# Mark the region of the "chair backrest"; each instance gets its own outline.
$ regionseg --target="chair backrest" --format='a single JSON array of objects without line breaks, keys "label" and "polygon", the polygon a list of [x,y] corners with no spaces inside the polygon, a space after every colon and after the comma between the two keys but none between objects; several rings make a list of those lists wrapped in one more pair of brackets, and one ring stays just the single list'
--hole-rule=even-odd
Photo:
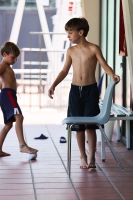
[{"label": "chair backrest", "polygon": [[115,86],[118,82],[111,81],[107,87],[107,89],[106,89],[104,97],[102,106],[100,114],[102,117],[102,123],[104,124],[109,120],[110,116],[111,107],[112,103],[112,100],[114,88]]},{"label": "chair backrest", "polygon": [[101,92],[102,87],[103,79],[105,72],[104,72],[100,78],[100,79],[97,85],[99,93],[99,98],[101,94]]}]

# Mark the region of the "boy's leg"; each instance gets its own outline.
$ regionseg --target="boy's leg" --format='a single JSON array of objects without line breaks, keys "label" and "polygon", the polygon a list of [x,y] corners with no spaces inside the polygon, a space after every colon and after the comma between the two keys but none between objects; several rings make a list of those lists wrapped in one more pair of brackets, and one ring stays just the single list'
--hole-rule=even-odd
[{"label": "boy's leg", "polygon": [[77,140],[80,152],[81,164],[80,168],[87,169],[88,168],[87,157],[85,150],[85,131],[79,131],[81,132],[76,132]]},{"label": "boy's leg", "polygon": [[0,133],[0,157],[3,156],[9,156],[11,155],[7,153],[2,151],[2,147],[7,134],[12,127],[12,122],[7,122],[1,130]]},{"label": "boy's leg", "polygon": [[36,153],[38,150],[36,149],[34,149],[28,146],[27,145],[24,139],[23,130],[23,118],[22,114],[16,114],[18,115],[14,115],[14,116],[16,120],[16,122],[15,126],[16,132],[18,139],[20,147],[20,152],[32,154]]},{"label": "boy's leg", "polygon": [[96,131],[92,129],[87,129],[88,139],[89,150],[90,156],[90,162],[88,166],[90,167],[88,168],[95,168],[96,167],[95,162],[95,158],[96,144]]}]

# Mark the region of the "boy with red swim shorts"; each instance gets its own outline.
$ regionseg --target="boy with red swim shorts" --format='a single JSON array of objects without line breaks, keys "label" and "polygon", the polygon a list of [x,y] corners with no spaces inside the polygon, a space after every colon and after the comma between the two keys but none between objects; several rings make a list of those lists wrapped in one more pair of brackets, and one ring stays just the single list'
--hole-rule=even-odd
[{"label": "boy with red swim shorts", "polygon": [[1,85],[0,103],[4,118],[4,122],[5,124],[3,128],[1,129],[0,134],[0,157],[5,156],[10,156],[10,154],[3,151],[2,148],[6,136],[11,128],[12,128],[13,122],[17,122],[15,124],[15,128],[19,143],[20,151],[21,152],[25,153],[32,154],[36,153],[38,150],[32,148],[27,145],[24,139],[23,130],[23,116],[20,108],[17,102],[17,94],[16,96],[17,91],[17,87],[16,78],[13,70],[10,65],[12,65],[17,61],[17,57],[21,54],[19,49],[14,43],[10,42],[5,42],[1,47],[1,54],[3,58],[1,63],[0,64],[0,76],[1,82],[0,87]]}]

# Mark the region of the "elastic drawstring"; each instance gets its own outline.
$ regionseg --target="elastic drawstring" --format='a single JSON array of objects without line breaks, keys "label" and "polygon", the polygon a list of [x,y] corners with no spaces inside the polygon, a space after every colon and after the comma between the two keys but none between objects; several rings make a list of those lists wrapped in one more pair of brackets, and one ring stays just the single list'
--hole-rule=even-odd
[{"label": "elastic drawstring", "polygon": [[81,98],[82,90],[82,86],[79,86],[79,94],[80,94],[79,98]]}]

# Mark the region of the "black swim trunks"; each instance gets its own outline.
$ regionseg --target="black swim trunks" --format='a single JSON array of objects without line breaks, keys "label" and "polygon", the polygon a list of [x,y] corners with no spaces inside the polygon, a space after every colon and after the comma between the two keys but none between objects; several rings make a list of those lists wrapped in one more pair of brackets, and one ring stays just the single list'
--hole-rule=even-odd
[{"label": "black swim trunks", "polygon": [[[100,111],[99,106],[99,94],[97,86],[97,83],[93,84],[85,86],[78,86],[71,84],[71,87],[69,95],[69,100],[67,116],[69,117],[80,116],[94,116],[98,115]],[[92,124],[93,125],[75,125],[72,127],[72,131],[83,131],[87,129],[98,129],[98,127],[97,126]]]},{"label": "black swim trunks", "polygon": [[5,88],[1,90],[0,99],[1,110],[2,110],[4,118],[4,122],[5,124],[9,121],[10,121],[14,122],[15,120],[15,119],[14,115],[18,114],[22,114],[21,110],[17,102],[17,100],[16,91],[12,89],[8,88]]}]

